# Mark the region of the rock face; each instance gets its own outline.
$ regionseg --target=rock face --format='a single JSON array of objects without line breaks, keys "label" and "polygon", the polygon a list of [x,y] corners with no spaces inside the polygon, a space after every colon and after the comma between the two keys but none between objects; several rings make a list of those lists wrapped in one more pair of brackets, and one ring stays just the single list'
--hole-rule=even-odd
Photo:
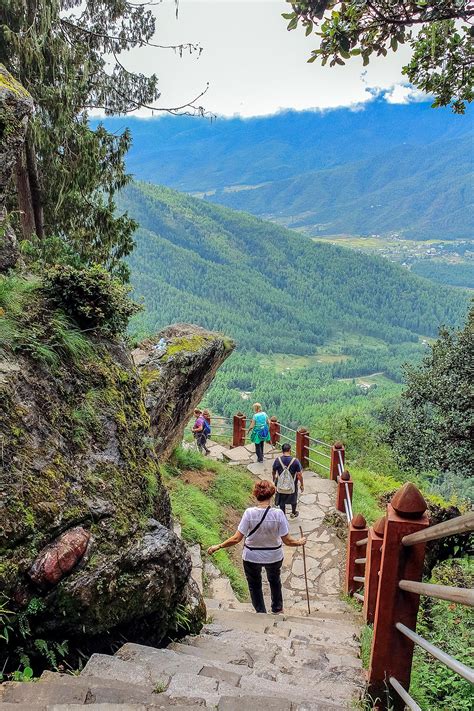
[{"label": "rock face", "polygon": [[5,225],[6,214],[4,201],[7,185],[10,179],[19,153],[23,145],[28,119],[33,110],[33,100],[26,90],[11,76],[4,66],[0,64],[0,273],[14,267],[19,257],[15,235],[9,224]]},{"label": "rock face", "polygon": [[[10,354],[8,361],[0,361],[0,588],[19,610],[33,597],[43,599],[44,611],[37,617],[35,631],[74,639],[86,633],[88,641],[116,634],[158,644],[173,624],[177,606],[191,606],[190,616],[196,630],[206,616],[201,597],[189,581],[191,562],[184,543],[172,532],[169,496],[161,480],[159,466],[181,435],[185,423],[220,364],[232,350],[232,344],[221,337],[194,327],[181,325],[167,329],[155,339],[159,349],[149,342],[141,353],[134,353],[139,365],[136,369],[124,344],[92,340],[93,354],[77,363],[62,362],[53,369],[30,357]],[[35,307],[44,319],[45,307],[41,295]]]},{"label": "rock face", "polygon": [[[199,401],[213,379],[220,364],[233,350],[234,344],[230,340],[209,332],[199,327],[185,324],[176,324],[166,328],[152,341],[147,341],[131,353],[146,385],[145,403],[149,416],[156,449],[159,456],[167,457],[178,442],[182,440],[184,428],[192,415],[195,403]],[[163,389],[163,381],[167,382],[167,388]]]}]

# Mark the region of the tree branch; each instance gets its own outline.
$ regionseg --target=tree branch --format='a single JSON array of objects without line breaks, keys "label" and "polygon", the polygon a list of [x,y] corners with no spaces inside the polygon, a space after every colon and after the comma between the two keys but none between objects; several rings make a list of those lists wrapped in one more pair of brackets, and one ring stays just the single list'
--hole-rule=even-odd
[{"label": "tree branch", "polygon": [[[74,31],[111,41],[121,41],[124,39],[119,37],[96,32],[88,28],[75,24],[64,18],[60,18],[60,23],[72,28]],[[148,46],[161,49],[165,49],[182,50],[187,48],[191,50],[202,51],[201,45],[189,42],[175,45],[161,45],[142,40],[139,44],[141,46]]]}]

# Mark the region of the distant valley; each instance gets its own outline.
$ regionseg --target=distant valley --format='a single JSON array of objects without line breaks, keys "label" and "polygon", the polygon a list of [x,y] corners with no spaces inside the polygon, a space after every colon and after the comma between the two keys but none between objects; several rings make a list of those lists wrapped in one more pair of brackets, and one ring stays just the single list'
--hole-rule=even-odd
[{"label": "distant valley", "polygon": [[474,286],[473,272],[474,196],[472,175],[474,126],[472,110],[464,116],[455,116],[447,110],[433,110],[426,104],[392,105],[375,100],[358,111],[343,109],[320,112],[289,112],[252,120],[218,119],[213,122],[185,117],[165,117],[158,119],[106,119],[106,126],[118,131],[128,125],[133,135],[133,146],[128,158],[128,168],[136,178],[172,187],[209,201],[251,213],[316,238],[381,255],[433,280],[458,286]]}]

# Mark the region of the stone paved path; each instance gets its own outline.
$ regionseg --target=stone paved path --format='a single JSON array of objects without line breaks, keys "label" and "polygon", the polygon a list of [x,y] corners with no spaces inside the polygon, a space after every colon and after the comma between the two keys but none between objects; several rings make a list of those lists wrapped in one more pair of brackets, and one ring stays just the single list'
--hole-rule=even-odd
[{"label": "stone paved path", "polygon": [[[333,527],[324,523],[325,513],[334,512],[335,482],[322,478],[312,471],[304,471],[304,493],[300,494],[298,506],[299,516],[292,520],[289,515],[291,509],[287,505],[287,512],[291,536],[300,537],[299,526],[308,540],[306,547],[306,558],[311,610],[327,609],[329,603],[339,608],[345,605],[338,600],[342,587],[340,565],[343,558],[343,547]],[[284,591],[285,611],[289,613],[303,613],[307,610],[302,549],[285,547],[282,577]],[[265,458],[263,464],[257,463],[252,444],[230,450],[210,442],[211,458],[222,459],[244,466],[256,477],[272,481],[272,464],[279,451],[267,445],[265,452]]]}]

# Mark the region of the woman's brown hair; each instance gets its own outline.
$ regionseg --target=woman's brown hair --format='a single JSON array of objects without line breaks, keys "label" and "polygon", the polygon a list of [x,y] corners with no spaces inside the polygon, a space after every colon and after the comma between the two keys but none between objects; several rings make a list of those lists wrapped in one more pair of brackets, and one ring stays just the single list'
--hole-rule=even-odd
[{"label": "woman's brown hair", "polygon": [[272,482],[264,480],[263,481],[259,481],[254,485],[253,494],[258,501],[264,501],[270,499],[275,493],[276,489]]}]

